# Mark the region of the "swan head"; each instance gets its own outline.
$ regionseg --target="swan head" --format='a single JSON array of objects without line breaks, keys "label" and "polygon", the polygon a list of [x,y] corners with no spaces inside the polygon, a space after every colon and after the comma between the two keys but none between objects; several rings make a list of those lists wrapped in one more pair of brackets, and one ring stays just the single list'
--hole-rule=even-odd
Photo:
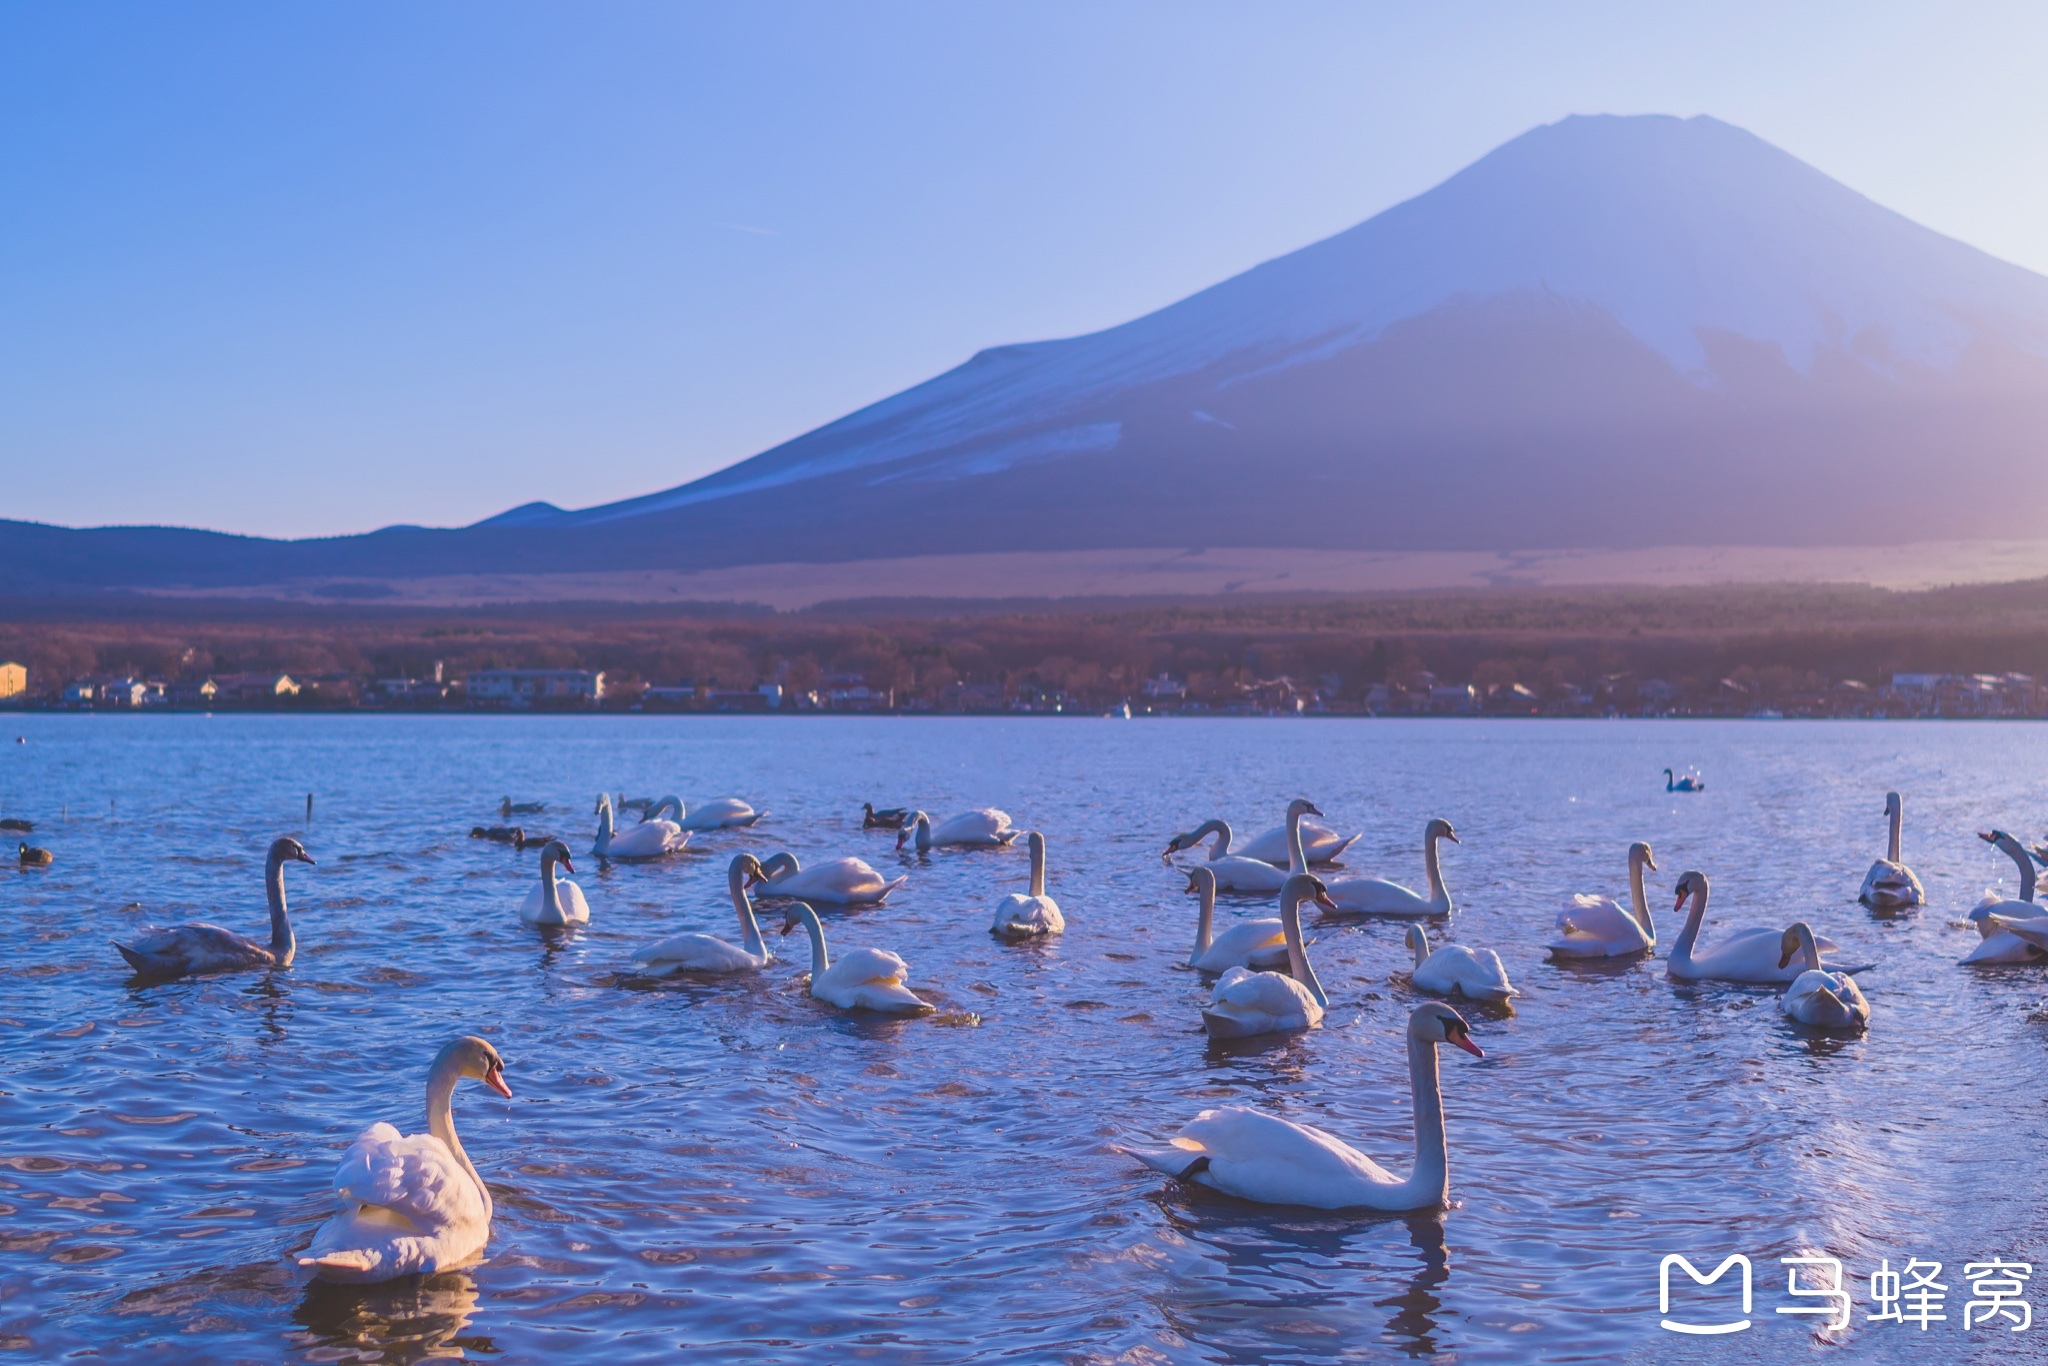
[{"label": "swan head", "polygon": [[900,851],[913,836],[918,826],[929,826],[929,817],[923,811],[913,811],[907,816],[899,830],[896,846]]},{"label": "swan head", "polygon": [[1651,847],[1647,842],[1638,841],[1631,844],[1628,852],[1630,863],[1640,863],[1650,871],[1657,871]]},{"label": "swan head", "polygon": [[1422,925],[1412,923],[1407,927],[1404,937],[1406,946],[1419,961],[1427,957],[1429,950],[1429,942],[1426,930]]},{"label": "swan head", "polygon": [[273,841],[268,852],[269,861],[275,864],[292,861],[315,864],[314,860],[297,840],[290,837],[281,837]]},{"label": "swan head", "polygon": [[1777,964],[1780,969],[1786,968],[1801,951],[1801,931],[1805,932],[1807,936],[1811,936],[1811,929],[1802,921],[1788,926],[1781,937],[1781,953]]},{"label": "swan head", "polygon": [[1304,798],[1298,798],[1291,802],[1287,810],[1287,818],[1292,818],[1311,815],[1320,817],[1324,814],[1311,802]]},{"label": "swan head", "polygon": [[550,840],[540,848],[540,862],[545,863],[559,863],[566,870],[572,873],[576,871],[576,865],[569,861],[569,846],[558,840]]},{"label": "swan head", "polygon": [[504,1077],[504,1063],[493,1046],[488,1041],[476,1036],[464,1036],[453,1041],[444,1047],[436,1061],[436,1069],[453,1064],[459,1077],[480,1080],[493,1091],[508,1099],[513,1095]]},{"label": "swan head", "polygon": [[1204,865],[1198,864],[1188,870],[1188,885],[1185,891],[1189,894],[1213,895],[1216,886],[1215,875],[1212,869]]},{"label": "swan head", "polygon": [[1894,791],[1889,791],[1885,796],[1884,816],[1889,817],[1900,810],[1902,805],[1901,793]]},{"label": "swan head", "polygon": [[1442,839],[1446,839],[1453,843],[1461,843],[1451,824],[1443,818],[1433,818],[1426,827],[1425,838],[1426,842]]},{"label": "swan head", "polygon": [[1708,889],[1708,880],[1704,874],[1696,870],[1684,872],[1676,887],[1676,900],[1673,912],[1683,909],[1688,899],[1696,895],[1704,897]]},{"label": "swan head", "polygon": [[1312,874],[1302,873],[1287,877],[1281,892],[1283,901],[1291,899],[1298,905],[1303,902],[1311,902],[1327,911],[1335,912],[1339,909],[1330,897],[1326,886],[1321,879]]},{"label": "swan head", "polygon": [[785,919],[780,931],[781,935],[786,936],[805,923],[806,918],[816,921],[815,911],[806,903],[799,901],[794,901],[786,908]]},{"label": "swan head", "polygon": [[1418,1006],[1411,1012],[1409,1031],[1411,1037],[1431,1043],[1448,1042],[1478,1057],[1485,1057],[1483,1050],[1471,1040],[1469,1028],[1463,1018],[1452,1008],[1439,1002],[1428,1002]]},{"label": "swan head", "polygon": [[605,793],[599,793],[593,812],[594,815],[601,815],[613,809],[613,801],[610,795]]},{"label": "swan head", "polygon": [[758,858],[749,852],[736,855],[729,866],[729,877],[744,878],[747,886],[752,887],[766,882],[768,878]]}]

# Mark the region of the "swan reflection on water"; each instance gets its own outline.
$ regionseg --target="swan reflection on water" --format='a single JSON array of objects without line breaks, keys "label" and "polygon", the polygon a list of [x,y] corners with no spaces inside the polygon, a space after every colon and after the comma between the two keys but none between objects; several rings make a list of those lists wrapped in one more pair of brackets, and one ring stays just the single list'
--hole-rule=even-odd
[{"label": "swan reflection on water", "polygon": [[[1151,1299],[1173,1331],[1210,1352],[1203,1360],[1263,1365],[1278,1360],[1337,1359],[1373,1341],[1405,1356],[1430,1359],[1444,1349],[1438,1338],[1443,1302],[1440,1290],[1450,1277],[1444,1213],[1400,1215],[1260,1207],[1191,1184],[1168,1187],[1148,1196],[1187,1247],[1198,1250],[1200,1265],[1188,1265]],[[1332,1270],[1340,1269],[1349,1274],[1344,1289],[1305,1288],[1330,1283]]]},{"label": "swan reflection on water", "polygon": [[477,1308],[478,1288],[470,1272],[457,1270],[369,1285],[342,1285],[316,1280],[309,1284],[292,1318],[307,1331],[293,1336],[301,1348],[353,1349],[385,1364],[497,1354],[498,1348],[488,1336],[464,1334]]}]

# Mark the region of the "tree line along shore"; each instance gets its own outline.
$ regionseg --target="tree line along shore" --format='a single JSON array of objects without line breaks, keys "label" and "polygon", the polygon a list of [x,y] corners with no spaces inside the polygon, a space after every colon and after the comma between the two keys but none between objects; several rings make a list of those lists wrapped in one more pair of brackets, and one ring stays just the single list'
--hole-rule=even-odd
[{"label": "tree line along shore", "polygon": [[200,608],[41,607],[0,621],[0,707],[99,709],[770,711],[1251,714],[1963,716],[2048,716],[2048,581],[1904,592],[1831,585],[1409,594],[1299,600],[1002,605],[869,603],[783,613],[694,605],[676,610],[570,603],[484,610],[386,610],[246,604]]}]

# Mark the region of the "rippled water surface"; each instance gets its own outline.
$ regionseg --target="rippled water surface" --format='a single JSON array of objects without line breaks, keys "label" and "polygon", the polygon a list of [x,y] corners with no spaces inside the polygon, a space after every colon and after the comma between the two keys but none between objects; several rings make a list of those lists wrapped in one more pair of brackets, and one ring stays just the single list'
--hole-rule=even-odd
[{"label": "rippled water surface", "polygon": [[[28,1357],[184,1361],[494,1361],[1309,1362],[1401,1359],[1782,1361],[1825,1350],[1878,1360],[2019,1360],[2048,1334],[1963,1333],[1960,1292],[1929,1333],[1862,1323],[1832,1346],[1784,1317],[1780,1256],[1825,1249],[1861,1276],[1881,1258],[2048,1260],[2044,968],[1968,971],[1962,913],[2013,869],[1972,834],[1989,824],[2040,833],[2048,728],[1988,724],[533,718],[29,717],[5,721],[0,814],[35,818],[53,869],[0,872],[0,900],[18,925],[0,1018],[0,1347]],[[1178,1186],[1115,1152],[1115,1141],[1161,1137],[1210,1104],[1247,1103],[1328,1128],[1403,1172],[1412,1152],[1402,1032],[1412,1002],[1399,923],[1323,924],[1312,948],[1334,1006],[1320,1031],[1216,1047],[1200,1031],[1191,903],[1157,854],[1166,836],[1215,813],[1256,834],[1303,794],[1359,840],[1346,864],[1419,885],[1423,821],[1445,815],[1465,841],[1446,853],[1460,941],[1499,950],[1522,993],[1516,1012],[1468,1011],[1487,1059],[1444,1056],[1454,1209],[1408,1220],[1264,1209]],[[500,1048],[516,1099],[463,1087],[456,1121],[498,1204],[490,1248],[473,1268],[382,1288],[307,1287],[288,1261],[326,1212],[337,1155],[373,1119],[420,1128],[425,1064],[447,1036],[476,1031]],[[1827,1039],[1788,1025],[1767,988],[1670,983],[1659,960],[1597,970],[1548,964],[1540,946],[1569,892],[1621,894],[1630,840],[1654,844],[1653,904],[1671,941],[1670,887],[1687,867],[1714,879],[1709,928],[1807,917],[1861,962],[1876,1021],[1865,1038]],[[826,917],[833,946],[896,949],[939,1015],[906,1023],[844,1017],[806,996],[801,937],[758,979],[643,983],[625,973],[633,947],[688,928],[734,935],[723,870],[734,850],[856,853],[911,880],[884,908]],[[904,857],[858,825],[862,800],[946,813],[986,803],[1045,833],[1068,933],[1050,946],[1002,947],[986,935],[989,907],[1025,879],[1024,851]],[[261,855],[276,834],[299,834],[320,864],[288,871],[300,956],[291,970],[152,985],[132,982],[108,941],[147,924],[209,919],[264,937]],[[756,831],[706,836],[666,865],[595,867],[589,812],[597,791],[745,797],[773,813]],[[550,804],[542,823],[573,837],[593,924],[546,935],[515,919],[537,860],[466,836],[506,794]],[[1657,1263],[1665,1253],[1755,1259],[1758,1325],[1730,1339],[1682,1340],[1658,1328]],[[1883,839],[1882,791],[1907,793],[1907,854],[1933,902],[1922,914],[1881,921],[1852,900]],[[1664,765],[1701,767],[1705,794],[1666,796]]]}]

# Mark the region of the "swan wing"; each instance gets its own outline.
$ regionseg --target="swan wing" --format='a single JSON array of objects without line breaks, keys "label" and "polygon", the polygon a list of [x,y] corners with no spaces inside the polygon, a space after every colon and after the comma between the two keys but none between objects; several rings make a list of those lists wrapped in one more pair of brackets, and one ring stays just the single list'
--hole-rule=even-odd
[{"label": "swan wing", "polygon": [[829,983],[852,985],[871,982],[906,982],[910,972],[908,964],[898,955],[889,951],[863,947],[854,949],[832,962],[824,975]]},{"label": "swan wing", "polygon": [[1285,870],[1259,860],[1229,854],[1223,858],[1210,860],[1207,865],[1214,874],[1219,890],[1244,893],[1267,894],[1277,892],[1284,885],[1287,875]]},{"label": "swan wing", "polygon": [[1232,968],[1219,978],[1212,994],[1212,1005],[1240,1012],[1256,1012],[1278,1017],[1304,1013],[1304,1007],[1315,1007],[1314,998],[1303,985],[1291,977],[1275,972],[1254,972],[1244,968]]},{"label": "swan wing", "polygon": [[2000,915],[1995,922],[1998,928],[2037,948],[2048,949],[2048,917],[2009,917]]},{"label": "swan wing", "polygon": [[714,936],[698,933],[677,935],[634,951],[633,960],[670,972],[687,971],[729,972],[757,969],[773,958],[769,953],[759,957]]},{"label": "swan wing", "polygon": [[1322,1130],[1242,1107],[1225,1107],[1200,1113],[1173,1141],[1171,1152],[1186,1156],[1183,1172],[1205,1159],[1194,1178],[1223,1192],[1262,1203],[1334,1208],[1376,1203],[1375,1197],[1400,1184],[1369,1157]]},{"label": "swan wing", "polygon": [[[1328,862],[1343,852],[1358,836],[1344,839],[1331,828],[1304,818],[1300,826],[1305,859],[1311,864]],[[1240,848],[1233,848],[1232,853],[1285,868],[1291,864],[1285,824],[1266,831]]]},{"label": "swan wing", "polygon": [[364,1130],[343,1156],[334,1180],[335,1196],[345,1207],[371,1206],[402,1218],[420,1233],[430,1233],[445,1226],[482,1222],[488,1217],[480,1189],[457,1158],[440,1139],[428,1134],[401,1135],[392,1125],[379,1122]]},{"label": "swan wing", "polygon": [[115,944],[126,960],[137,972],[192,973],[268,965],[275,961],[271,949],[228,929],[208,923],[198,923],[175,927],[150,929],[132,945]]},{"label": "swan wing", "polygon": [[1406,887],[1383,879],[1369,878],[1345,878],[1327,884],[1328,895],[1340,910],[1357,914],[1387,914],[1409,916],[1423,916],[1435,914],[1437,910],[1429,900]]},{"label": "swan wing", "polygon": [[770,880],[763,889],[764,895],[830,902],[836,904],[879,902],[909,879],[907,874],[887,881],[870,865],[856,856],[826,861],[796,872],[784,874]]},{"label": "swan wing", "polygon": [[644,822],[614,835],[607,856],[614,859],[653,858],[678,851],[687,846],[690,836],[676,823],[664,819]]},{"label": "swan wing", "polygon": [[1233,967],[1269,968],[1287,961],[1285,938],[1281,922],[1273,917],[1238,921],[1212,940],[1210,947],[1193,965],[1200,971],[1221,972]]},{"label": "swan wing", "polygon": [[2040,963],[2048,960],[2048,949],[2038,947],[2009,932],[1992,928],[1960,962],[1964,965],[2014,965]]},{"label": "swan wing", "polygon": [[1004,898],[996,910],[992,926],[992,932],[1010,937],[1032,937],[1064,933],[1064,917],[1056,902],[1048,896],[1031,896],[1013,894]]},{"label": "swan wing", "polygon": [[552,909],[545,906],[542,887],[536,885],[530,889],[519,910],[520,919],[530,924],[586,924],[590,918],[589,906],[579,884],[567,879],[557,879],[558,898],[561,909],[559,918]]}]

